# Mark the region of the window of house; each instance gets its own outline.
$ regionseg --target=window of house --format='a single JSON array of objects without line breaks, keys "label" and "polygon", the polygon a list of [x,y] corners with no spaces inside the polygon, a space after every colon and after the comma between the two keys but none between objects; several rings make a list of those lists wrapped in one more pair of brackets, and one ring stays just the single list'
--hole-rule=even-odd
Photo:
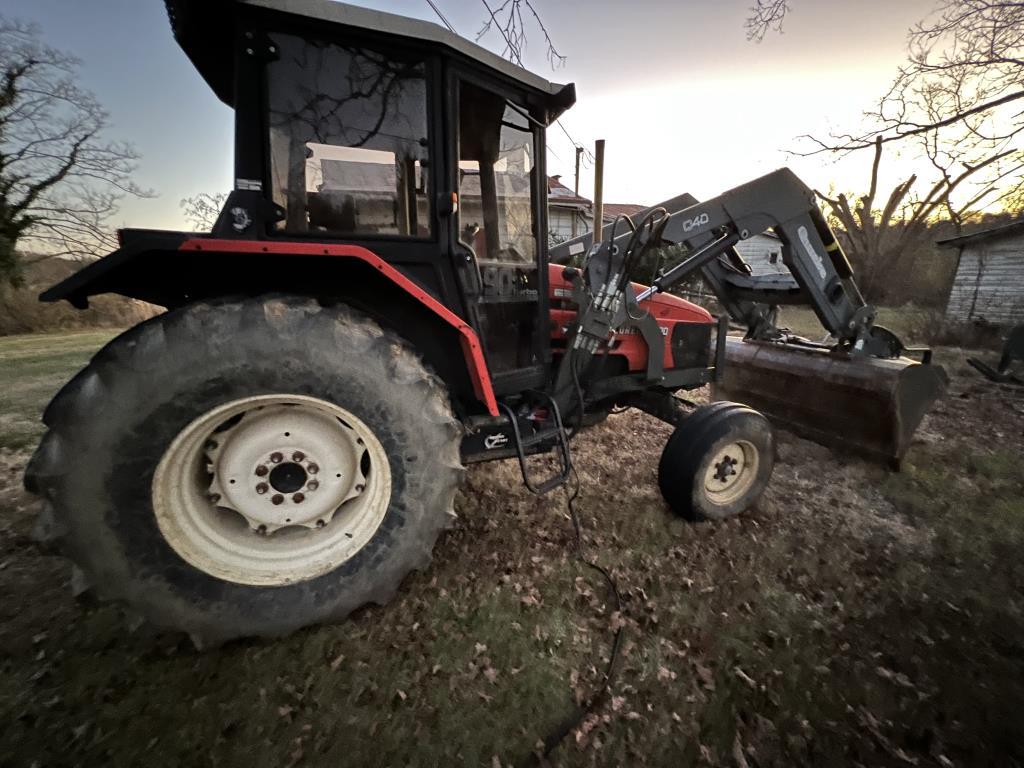
[{"label": "window of house", "polygon": [[429,237],[431,233],[428,175],[426,65],[421,61],[397,58],[365,48],[350,47],[280,34],[274,37],[281,58],[268,66],[269,128],[272,196],[287,213],[277,229],[290,233],[322,232],[349,235]]}]

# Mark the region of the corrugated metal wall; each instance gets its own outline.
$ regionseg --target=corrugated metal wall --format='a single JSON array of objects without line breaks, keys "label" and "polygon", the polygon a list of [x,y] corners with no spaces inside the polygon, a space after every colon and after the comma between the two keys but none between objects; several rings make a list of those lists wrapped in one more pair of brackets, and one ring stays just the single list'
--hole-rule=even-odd
[{"label": "corrugated metal wall", "polygon": [[946,310],[946,319],[955,322],[965,322],[979,320],[1002,325],[1024,322],[1024,235],[1019,234],[970,244],[963,247]]}]

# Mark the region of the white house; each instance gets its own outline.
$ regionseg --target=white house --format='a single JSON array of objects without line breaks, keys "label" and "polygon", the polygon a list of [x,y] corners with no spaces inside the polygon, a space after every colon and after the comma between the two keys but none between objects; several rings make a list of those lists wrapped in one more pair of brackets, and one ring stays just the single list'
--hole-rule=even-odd
[{"label": "white house", "polygon": [[[592,202],[588,199],[577,195],[569,188],[560,182],[560,175],[548,177],[548,220],[549,236],[560,242],[573,236],[585,233],[592,229],[593,215]],[[575,234],[572,226],[575,219]]]},{"label": "white house", "polygon": [[780,274],[788,274],[789,272],[782,260],[782,244],[779,238],[771,231],[767,231],[736,243],[735,248],[743,259],[751,268],[753,277]]}]

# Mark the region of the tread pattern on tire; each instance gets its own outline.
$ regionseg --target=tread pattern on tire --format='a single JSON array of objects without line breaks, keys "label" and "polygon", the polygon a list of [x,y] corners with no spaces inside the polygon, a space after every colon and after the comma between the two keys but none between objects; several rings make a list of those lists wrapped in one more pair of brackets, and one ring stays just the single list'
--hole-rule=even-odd
[{"label": "tread pattern on tire", "polygon": [[[100,598],[129,604],[158,626],[186,630],[199,645],[212,645],[239,636],[281,636],[310,623],[338,621],[366,602],[388,603],[409,571],[427,566],[437,537],[454,519],[454,497],[464,469],[459,456],[460,423],[454,417],[445,386],[402,339],[365,316],[343,306],[325,307],[305,297],[271,295],[252,299],[225,298],[194,304],[150,319],[112,340],[54,397],[42,416],[48,429],[25,471],[25,487],[45,500],[36,531],[71,559]],[[275,614],[258,626],[242,610],[209,609],[154,587],[154,582],[129,569],[113,535],[105,535],[95,523],[102,510],[82,511],[75,495],[79,463],[86,462],[94,444],[114,441],[118,410],[139,376],[177,377],[173,365],[187,366],[198,339],[211,359],[243,337],[250,339],[262,333],[283,345],[294,344],[295,354],[346,355],[395,388],[406,412],[417,420],[407,461],[423,458],[435,471],[407,474],[409,485],[397,500],[393,497],[388,517],[398,504],[403,526],[410,525],[417,535],[397,536],[386,558],[376,558],[366,566],[374,569],[374,585],[350,600],[338,593],[330,610],[310,620]],[[326,334],[335,341],[334,350],[314,349],[308,335],[322,342]],[[270,590],[291,590],[299,584]],[[270,599],[253,593],[256,601]],[[186,359],[169,361],[172,354]]]},{"label": "tread pattern on tire", "polygon": [[[770,426],[760,413],[743,404],[726,401],[721,401],[699,408],[674,431],[662,452],[658,468],[658,483],[663,497],[675,513],[695,522],[708,518],[698,510],[693,508],[692,496],[695,479],[688,470],[695,468],[707,450],[707,437],[730,415],[746,412],[762,419],[769,430]],[[773,446],[769,440],[768,454],[763,457],[769,478],[773,462]]]}]

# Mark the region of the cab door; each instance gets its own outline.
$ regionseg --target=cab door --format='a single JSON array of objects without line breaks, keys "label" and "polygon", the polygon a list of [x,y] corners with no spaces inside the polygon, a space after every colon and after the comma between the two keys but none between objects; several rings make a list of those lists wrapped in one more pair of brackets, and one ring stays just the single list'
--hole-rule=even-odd
[{"label": "cab door", "polygon": [[549,344],[547,321],[546,276],[540,268],[547,250],[540,236],[546,220],[546,180],[543,176],[543,133],[511,94],[466,74],[452,73],[449,84],[455,103],[455,183],[458,194],[458,211],[452,219],[453,256],[471,318],[482,341],[495,391],[499,395],[541,385],[546,381]]}]

